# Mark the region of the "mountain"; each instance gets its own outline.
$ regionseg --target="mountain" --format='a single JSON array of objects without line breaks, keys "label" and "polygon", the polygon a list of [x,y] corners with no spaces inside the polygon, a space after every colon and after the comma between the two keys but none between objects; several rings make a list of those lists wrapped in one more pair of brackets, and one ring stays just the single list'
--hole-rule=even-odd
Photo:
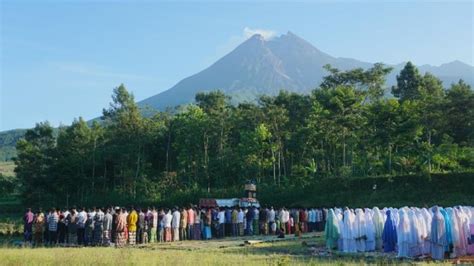
[{"label": "mountain", "polygon": [[[282,89],[295,92],[306,93],[317,87],[327,72],[323,69],[324,65],[329,64],[342,70],[346,70],[359,67],[368,68],[374,64],[349,58],[337,58],[321,51],[305,40],[292,33],[291,31],[278,37],[266,41],[261,35],[256,34],[241,44],[232,51],[204,70],[182,80],[170,89],[139,102],[140,107],[149,107],[163,110],[167,107],[171,107],[192,102],[197,92],[209,91],[218,89],[231,96],[234,102],[239,102],[247,100],[253,100],[261,94],[275,95]],[[474,67],[459,61],[452,62],[438,66],[423,65],[419,67],[421,72],[430,72],[440,78],[446,87],[462,78],[469,84],[474,85]],[[396,65],[392,65],[393,71],[387,78],[388,85],[394,85],[396,76],[406,63]]]}]

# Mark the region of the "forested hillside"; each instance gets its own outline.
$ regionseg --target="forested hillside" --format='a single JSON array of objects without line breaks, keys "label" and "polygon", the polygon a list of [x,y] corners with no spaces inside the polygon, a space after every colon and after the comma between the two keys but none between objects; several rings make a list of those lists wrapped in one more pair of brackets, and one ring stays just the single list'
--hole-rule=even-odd
[{"label": "forested hillside", "polygon": [[[95,122],[91,127],[80,117],[70,126],[60,128],[56,138],[52,128],[47,122],[38,123],[35,128],[27,131],[24,138],[17,143],[16,175],[21,182],[19,187],[24,203],[45,204],[68,204],[144,202],[158,202],[180,197],[190,199],[195,195],[222,195],[230,193],[240,193],[242,184],[252,178],[267,191],[287,189],[291,191],[313,187],[322,182],[327,186],[333,183],[329,179],[350,181],[370,177],[427,176],[426,182],[430,182],[430,174],[474,171],[474,94],[469,85],[460,80],[445,90],[438,78],[430,74],[421,75],[413,64],[407,63],[397,77],[397,85],[391,89],[396,98],[384,99],[385,78],[392,70],[379,63],[369,70],[358,69],[343,71],[327,66],[330,74],[324,78],[320,86],[308,95],[283,92],[276,96],[262,96],[257,103],[242,103],[237,106],[231,105],[229,97],[218,91],[196,94],[196,103],[175,114],[161,112],[152,117],[143,117],[131,94],[122,85],[114,90],[110,106],[103,110],[103,123]],[[341,191],[351,190],[351,186],[343,186]],[[405,184],[394,183],[395,188]]]},{"label": "forested hillside", "polygon": [[23,137],[26,131],[26,129],[18,129],[14,130],[11,130],[3,132],[0,133],[0,161],[6,161],[10,160],[16,156],[16,151],[15,147],[18,140]]}]

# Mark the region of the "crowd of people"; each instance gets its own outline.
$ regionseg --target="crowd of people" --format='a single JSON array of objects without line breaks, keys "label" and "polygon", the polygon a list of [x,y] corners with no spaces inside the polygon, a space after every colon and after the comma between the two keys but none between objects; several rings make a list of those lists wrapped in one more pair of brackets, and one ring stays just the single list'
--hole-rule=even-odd
[{"label": "crowd of people", "polygon": [[51,209],[45,214],[41,209],[33,213],[31,209],[27,209],[24,218],[24,241],[35,246],[45,245],[54,246],[111,246],[122,247],[126,245],[132,245],[159,242],[166,242],[188,240],[208,240],[212,238],[234,237],[248,235],[277,235],[282,238],[286,234],[297,234],[316,231],[323,231],[327,210],[297,208],[291,209],[258,208],[254,207],[244,208],[237,207],[213,208],[199,208],[195,206],[184,208],[157,209],[153,207],[147,208],[137,208],[132,206],[128,208],[118,207],[98,208],[94,207],[89,209],[73,207],[69,209]]},{"label": "crowd of people", "polygon": [[380,209],[376,207],[372,209],[342,209],[336,208],[328,210],[325,230],[326,246],[331,250],[335,249],[348,253],[377,251],[396,252],[398,257],[405,258],[412,258],[422,256],[430,256],[436,260],[441,260],[447,257],[457,257],[474,254],[474,207],[466,206],[460,206],[445,208],[435,206],[429,209],[425,208],[405,207],[399,209],[389,208]]}]

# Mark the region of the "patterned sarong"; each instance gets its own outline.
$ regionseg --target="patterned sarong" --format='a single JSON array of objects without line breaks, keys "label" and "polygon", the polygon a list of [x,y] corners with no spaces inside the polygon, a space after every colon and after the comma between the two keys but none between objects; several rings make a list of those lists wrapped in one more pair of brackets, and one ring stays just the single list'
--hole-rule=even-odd
[{"label": "patterned sarong", "polygon": [[164,241],[167,242],[171,242],[172,239],[171,228],[167,227],[166,229],[165,227],[164,234]]},{"label": "patterned sarong", "polygon": [[239,236],[243,236],[244,234],[244,224],[242,223],[238,223],[238,234]]},{"label": "patterned sarong", "polygon": [[69,233],[68,235],[69,245],[77,245],[77,233]]},{"label": "patterned sarong", "polygon": [[152,243],[157,242],[157,237],[156,228],[152,228],[150,229],[149,230],[148,234],[149,238],[149,242]]},{"label": "patterned sarong", "polygon": [[124,232],[118,232],[120,233],[116,233],[116,247],[124,247],[126,243],[126,237]]},{"label": "patterned sarong", "polygon": [[104,230],[102,236],[102,244],[105,245],[110,245],[111,237],[111,231],[107,230]]},{"label": "patterned sarong", "polygon": [[201,238],[201,228],[200,224],[194,224],[194,229],[193,236],[195,240],[201,240],[202,236]]},{"label": "patterned sarong", "polygon": [[255,235],[259,235],[259,231],[258,220],[254,219],[252,223],[253,229],[253,234]]},{"label": "patterned sarong", "polygon": [[136,231],[129,231],[128,234],[129,238],[128,236],[128,241],[130,245],[135,245],[136,243]]}]

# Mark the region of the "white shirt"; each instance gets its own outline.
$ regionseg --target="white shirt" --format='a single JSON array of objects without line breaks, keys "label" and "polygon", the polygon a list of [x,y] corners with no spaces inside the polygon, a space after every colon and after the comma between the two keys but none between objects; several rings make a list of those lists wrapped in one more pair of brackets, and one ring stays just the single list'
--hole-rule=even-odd
[{"label": "white shirt", "polygon": [[171,226],[172,216],[170,212],[168,212],[163,218],[163,224],[165,228],[170,228]]},{"label": "white shirt", "polygon": [[244,213],[241,209],[238,214],[237,221],[239,223],[243,223],[244,221]]},{"label": "white shirt", "polygon": [[225,213],[224,211],[220,211],[218,214],[218,218],[219,224],[221,224],[225,223]]},{"label": "white shirt", "polygon": [[180,222],[180,216],[181,216],[179,211],[175,211],[172,216],[172,220],[171,227],[174,228],[179,228]]},{"label": "white shirt", "polygon": [[275,220],[275,211],[272,209],[271,209],[268,214],[268,221],[270,222],[274,222]]},{"label": "white shirt", "polygon": [[77,223],[80,228],[84,228],[84,226],[87,220],[87,213],[84,211],[82,211],[78,213],[77,219]]}]

